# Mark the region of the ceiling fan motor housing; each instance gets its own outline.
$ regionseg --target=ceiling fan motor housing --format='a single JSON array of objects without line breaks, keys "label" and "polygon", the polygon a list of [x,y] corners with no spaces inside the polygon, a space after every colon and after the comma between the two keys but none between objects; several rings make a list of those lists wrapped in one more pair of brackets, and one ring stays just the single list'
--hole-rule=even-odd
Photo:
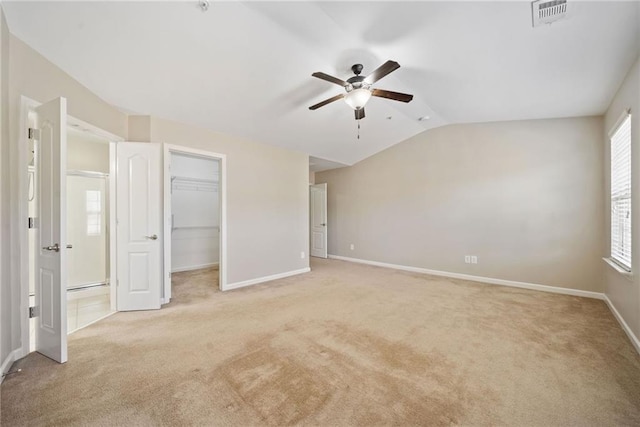
[{"label": "ceiling fan motor housing", "polygon": [[347,92],[351,92],[353,90],[361,88],[370,89],[370,85],[364,82],[365,77],[360,75],[363,69],[362,64],[354,64],[351,68],[355,75],[347,80],[348,84],[345,88]]}]

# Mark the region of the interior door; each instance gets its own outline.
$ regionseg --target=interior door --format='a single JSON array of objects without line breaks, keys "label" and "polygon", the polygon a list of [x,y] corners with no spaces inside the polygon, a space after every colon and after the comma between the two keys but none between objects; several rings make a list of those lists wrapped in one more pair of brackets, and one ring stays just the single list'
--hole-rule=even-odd
[{"label": "interior door", "polygon": [[39,194],[36,210],[37,223],[35,240],[36,244],[35,271],[35,292],[36,310],[35,345],[36,351],[60,363],[67,362],[67,333],[66,284],[67,280],[66,203],[66,99],[59,98],[35,108],[36,118],[35,148],[37,152],[35,161],[36,165]]},{"label": "interior door", "polygon": [[161,253],[161,217],[163,210],[161,202],[161,145],[154,143],[143,143],[123,142],[116,145],[117,169],[116,197],[117,237],[117,311],[160,309],[161,303],[162,270]]},{"label": "interior door", "polygon": [[327,183],[310,185],[310,238],[311,244],[310,255],[316,257],[327,258]]}]

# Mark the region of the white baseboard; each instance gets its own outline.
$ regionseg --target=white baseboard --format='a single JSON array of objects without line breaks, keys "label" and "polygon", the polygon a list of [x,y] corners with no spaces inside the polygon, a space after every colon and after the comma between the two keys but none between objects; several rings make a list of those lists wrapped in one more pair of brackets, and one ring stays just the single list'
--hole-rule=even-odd
[{"label": "white baseboard", "polygon": [[523,282],[492,278],[429,269],[379,262],[333,255],[328,255],[329,258],[351,262],[359,263],[400,270],[432,275],[459,279],[490,284],[520,288],[553,293],[563,294],[604,300],[604,294],[602,293],[566,288]]},{"label": "white baseboard", "polygon": [[19,359],[22,353],[22,348],[13,351],[7,356],[0,367],[0,384],[2,383],[5,377],[4,376],[10,369],[12,365],[15,361]]},{"label": "white baseboard", "polygon": [[631,341],[638,353],[640,353],[640,341],[625,321],[616,308],[613,303],[605,293],[604,300],[613,314],[616,319],[619,323]]},{"label": "white baseboard", "polygon": [[240,288],[274,280],[288,277],[309,272],[312,270],[308,267],[302,269],[271,275],[234,283],[226,285],[223,290],[224,291]]},{"label": "white baseboard", "polygon": [[171,270],[171,273],[175,273],[189,271],[218,266],[220,266],[219,265],[218,261],[214,263],[210,263],[191,266],[182,267],[176,268]]}]

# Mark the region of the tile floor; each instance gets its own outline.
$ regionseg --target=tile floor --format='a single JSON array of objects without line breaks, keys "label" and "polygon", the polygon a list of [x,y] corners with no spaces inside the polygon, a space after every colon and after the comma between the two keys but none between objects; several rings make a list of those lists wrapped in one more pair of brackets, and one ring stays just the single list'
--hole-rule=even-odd
[{"label": "tile floor", "polygon": [[91,323],[111,313],[109,287],[104,285],[103,287],[77,291],[68,291],[67,306],[68,332],[70,333]]},{"label": "tile floor", "polygon": [[[112,312],[110,305],[110,291],[109,286],[103,286],[99,287],[67,292],[67,326],[69,334],[89,324],[106,316]],[[30,319],[30,342],[31,349],[35,349],[35,319]],[[35,297],[30,296],[30,306],[35,305]]]}]

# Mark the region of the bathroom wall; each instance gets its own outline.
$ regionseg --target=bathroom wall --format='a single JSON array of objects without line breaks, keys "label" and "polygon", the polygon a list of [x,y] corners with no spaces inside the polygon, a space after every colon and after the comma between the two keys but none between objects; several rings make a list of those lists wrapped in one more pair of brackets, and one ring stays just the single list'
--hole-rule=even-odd
[{"label": "bathroom wall", "polygon": [[108,141],[97,137],[89,133],[76,130],[69,126],[67,134],[67,170],[91,171],[105,173],[109,173],[109,146]]}]

